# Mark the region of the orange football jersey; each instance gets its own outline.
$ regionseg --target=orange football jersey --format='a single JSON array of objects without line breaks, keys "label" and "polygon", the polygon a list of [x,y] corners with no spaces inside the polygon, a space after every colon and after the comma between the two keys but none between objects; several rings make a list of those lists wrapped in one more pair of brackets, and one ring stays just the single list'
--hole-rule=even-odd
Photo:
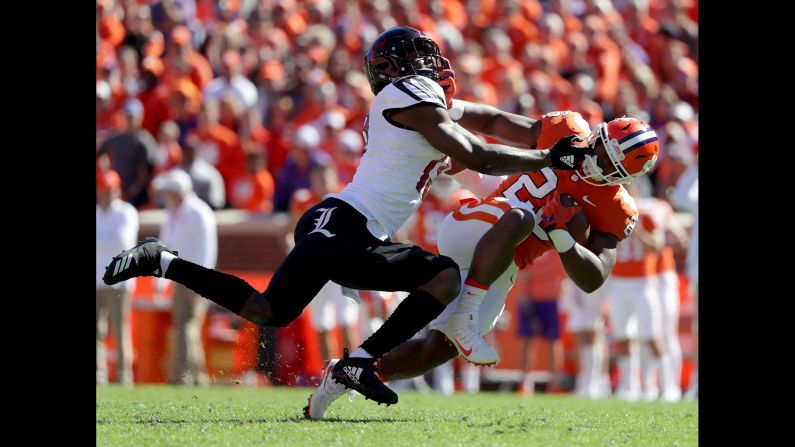
[{"label": "orange football jersey", "polygon": [[[642,277],[655,275],[658,261],[658,257],[657,253],[644,248],[639,240],[635,237],[627,240],[618,245],[616,252],[616,263],[610,275],[621,277]],[[640,218],[640,224],[645,230],[650,231],[654,230],[658,225],[654,218],[648,213],[648,207],[641,206],[640,208],[643,212]]]},{"label": "orange football jersey", "polygon": [[[667,230],[665,226],[667,222],[674,218],[674,212],[670,204],[666,200],[655,198],[651,198],[651,204],[649,213],[654,216],[654,220],[660,224],[663,228]],[[673,246],[667,241],[660,252],[656,270],[659,273],[676,269],[676,265]]]},{"label": "orange football jersey", "polygon": [[[658,253],[647,250],[634,238],[618,246],[616,264],[613,270],[612,275],[623,277],[638,277],[651,276],[661,272],[675,268],[675,263],[672,246],[667,245]],[[641,213],[640,223],[648,232],[658,228],[665,230],[666,220],[673,218],[673,211],[668,203],[655,198],[643,198],[636,201]]]},{"label": "orange football jersey", "polygon": [[[531,205],[536,212],[541,208],[554,191],[571,195],[576,202],[582,206],[592,232],[597,231],[613,234],[621,241],[630,235],[638,218],[638,211],[634,201],[623,186],[596,186],[590,185],[581,180],[574,171],[557,171],[550,168],[545,168],[535,172],[527,172],[510,176],[491,194],[480,202],[464,205],[453,213],[457,220],[478,219],[493,223],[497,222],[498,216],[487,212],[488,206],[499,208],[503,213],[512,208],[511,203],[521,202]],[[542,116],[541,133],[537,144],[538,148],[548,148],[561,138],[575,133],[584,139],[589,133],[588,125],[578,112],[564,111],[555,112]],[[520,268],[524,268],[545,252],[553,248],[547,234],[537,225],[532,234],[517,247],[515,261]],[[470,211],[478,206],[480,210]]]}]

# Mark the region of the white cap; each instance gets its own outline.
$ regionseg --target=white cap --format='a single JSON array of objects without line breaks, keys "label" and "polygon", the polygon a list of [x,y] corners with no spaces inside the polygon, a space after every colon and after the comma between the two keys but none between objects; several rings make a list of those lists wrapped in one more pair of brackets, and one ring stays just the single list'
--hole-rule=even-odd
[{"label": "white cap", "polygon": [[173,169],[159,176],[154,179],[152,185],[157,192],[169,191],[177,192],[179,195],[183,196],[192,190],[192,182],[190,177],[183,169]]},{"label": "white cap", "polygon": [[111,89],[108,83],[104,79],[96,82],[96,97],[104,101],[110,99],[111,95]]},{"label": "white cap", "polygon": [[302,125],[297,131],[293,138],[293,142],[296,146],[300,146],[309,149],[315,149],[318,145],[320,141],[320,137],[318,132],[313,126],[309,125]]},{"label": "white cap", "polygon": [[685,122],[692,120],[694,116],[694,112],[692,107],[688,103],[683,101],[678,101],[674,106],[672,112],[673,117],[682,121]]},{"label": "white cap", "polygon": [[349,129],[344,129],[340,134],[338,138],[338,147],[343,150],[355,153],[361,152],[363,147],[361,134],[353,130]]},{"label": "white cap", "polygon": [[329,126],[337,130],[345,128],[345,119],[344,115],[340,112],[335,110],[325,112],[323,118],[322,116],[322,121],[325,126]]}]

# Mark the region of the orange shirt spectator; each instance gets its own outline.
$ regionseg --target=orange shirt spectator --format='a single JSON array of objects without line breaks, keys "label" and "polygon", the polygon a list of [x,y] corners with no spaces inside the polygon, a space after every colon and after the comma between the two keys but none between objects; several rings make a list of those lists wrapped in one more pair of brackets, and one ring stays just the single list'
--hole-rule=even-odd
[{"label": "orange shirt spectator", "polygon": [[271,13],[271,17],[273,21],[273,27],[284,30],[287,34],[291,42],[295,42],[296,38],[306,30],[307,26],[305,18],[301,14],[296,11],[296,5],[294,1],[281,1],[274,4]]},{"label": "orange shirt spectator", "polygon": [[598,78],[596,98],[602,102],[607,103],[613,103],[617,94],[620,77],[621,61],[620,49],[616,43],[611,40],[607,36],[603,36],[593,41],[588,53],[589,58],[597,69]]},{"label": "orange shirt spectator", "polygon": [[310,176],[310,187],[296,190],[290,198],[289,205],[289,210],[293,218],[294,223],[290,226],[291,230],[295,228],[295,224],[305,212],[322,201],[324,196],[329,193],[341,191],[345,186],[337,183],[336,171],[332,165],[316,165],[312,170]]},{"label": "orange shirt spectator", "polygon": [[289,97],[284,97],[271,102],[269,109],[269,118],[270,123],[268,127],[270,134],[270,138],[267,149],[268,158],[267,165],[270,172],[274,175],[280,171],[286,161],[290,148],[287,129],[289,125],[289,117],[294,109],[294,105],[292,101]]},{"label": "orange shirt spectator", "polygon": [[113,45],[103,39],[97,38],[96,57],[96,77],[98,81],[101,78],[103,69],[108,66],[113,65],[116,61],[116,54]]},{"label": "orange shirt spectator", "polygon": [[582,29],[582,23],[579,18],[572,13],[571,6],[572,2],[563,0],[552,0],[550,3],[550,7],[551,11],[559,15],[563,19],[565,32],[567,33],[581,31]]},{"label": "orange shirt spectator", "polygon": [[113,99],[110,85],[105,80],[98,80],[96,83],[96,107],[95,114],[96,120],[97,144],[101,143],[107,136],[107,134],[117,128],[121,127],[122,123],[115,116],[121,113],[118,104],[115,104]]},{"label": "orange shirt spectator", "polygon": [[447,21],[459,29],[463,29],[467,24],[468,19],[465,8],[459,0],[443,0],[444,8],[444,16]]},{"label": "orange shirt spectator", "polygon": [[507,25],[503,25],[507,29],[507,33],[513,45],[514,54],[517,54],[518,52],[526,43],[534,41],[539,37],[539,29],[535,24],[519,13],[513,13],[507,20]]},{"label": "orange shirt spectator", "polygon": [[326,80],[315,86],[308,85],[306,90],[309,95],[305,100],[298,112],[292,120],[292,123],[296,128],[316,120],[324,113],[332,111],[337,111],[347,118],[347,112],[345,108],[337,104],[336,85],[330,80]]},{"label": "orange shirt spectator", "polygon": [[350,129],[344,129],[340,134],[335,142],[337,147],[333,153],[335,163],[337,168],[339,183],[344,184],[350,183],[360,163],[363,150],[363,141],[361,133]]},{"label": "orange shirt spectator", "polygon": [[201,102],[201,93],[192,81],[187,77],[182,77],[175,80],[170,84],[169,99],[170,118],[175,119],[182,115],[197,115]]},{"label": "orange shirt spectator", "polygon": [[164,81],[170,83],[176,79],[187,75],[200,91],[212,80],[213,76],[212,70],[209,63],[206,58],[194,50],[192,46],[192,35],[189,29],[183,26],[178,26],[171,32],[171,46],[166,61],[165,68]]},{"label": "orange shirt spectator", "polygon": [[218,169],[225,182],[227,198],[231,197],[231,187],[233,180],[243,174],[245,169],[245,155],[243,151],[237,134],[218,122],[218,105],[213,101],[203,103],[198,116],[197,127],[191,134],[198,137],[197,150],[197,156],[203,159]]},{"label": "orange shirt spectator", "polygon": [[271,134],[261,123],[261,115],[258,109],[252,108],[244,113],[239,123],[239,136],[243,150],[247,153],[256,152],[267,154],[268,150],[268,145],[271,139]]},{"label": "orange shirt spectator", "polygon": [[155,175],[167,172],[181,164],[183,160],[183,150],[178,142],[180,133],[178,125],[173,121],[164,121],[156,133],[158,146],[154,158],[154,163]]},{"label": "orange shirt spectator", "polygon": [[158,58],[148,57],[142,61],[143,70],[141,76],[144,86],[143,90],[138,94],[138,98],[144,106],[144,115],[142,127],[155,136],[161,124],[169,118],[168,101],[169,90],[168,86],[159,83],[158,78],[164,71],[163,63]]},{"label": "orange shirt spectator", "polygon": [[230,196],[230,205],[234,208],[244,209],[250,212],[269,213],[273,210],[274,180],[270,173],[265,168],[265,158],[263,153],[259,152],[249,152],[246,156],[246,171],[234,180],[232,184]]},{"label": "orange shirt spectator", "polygon": [[484,29],[489,27],[497,18],[499,10],[496,6],[496,0],[481,0],[478,2],[463,2],[470,18],[470,23],[475,26],[469,28],[465,31],[469,30]]},{"label": "orange shirt spectator", "polygon": [[571,110],[577,110],[589,124],[593,128],[600,123],[604,121],[604,115],[601,107],[593,101],[588,99],[584,99],[572,107]]},{"label": "orange shirt spectator", "polygon": [[337,110],[332,110],[322,114],[313,124],[318,129],[321,136],[321,141],[318,147],[330,155],[334,155],[341,132],[344,128],[346,122],[345,115]]},{"label": "orange shirt spectator", "polygon": [[[230,185],[232,180],[239,175],[243,170],[245,157],[236,134],[231,130],[220,124],[215,124],[205,130],[196,129],[193,134],[197,136],[200,141],[198,150],[201,157],[216,167],[223,177],[226,184]],[[227,186],[227,196],[231,193],[229,185]]]},{"label": "orange shirt spectator", "polygon": [[482,77],[483,81],[487,82],[494,87],[498,86],[503,73],[510,71],[523,71],[522,65],[515,59],[509,59],[499,60],[493,57],[485,57],[483,60],[483,68]]},{"label": "orange shirt spectator", "polygon": [[125,30],[123,24],[109,8],[111,2],[104,1],[98,3],[97,6],[98,13],[101,17],[99,20],[98,29],[100,37],[114,47],[118,47],[124,39],[125,35]]}]

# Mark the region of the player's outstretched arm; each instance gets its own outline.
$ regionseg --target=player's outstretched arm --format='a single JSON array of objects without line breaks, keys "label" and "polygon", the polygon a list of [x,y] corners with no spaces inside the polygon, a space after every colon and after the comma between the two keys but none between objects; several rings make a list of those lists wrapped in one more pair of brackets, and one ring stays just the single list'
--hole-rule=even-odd
[{"label": "player's outstretched arm", "polygon": [[420,133],[436,149],[448,155],[465,167],[485,174],[498,175],[540,170],[545,167],[552,167],[556,169],[578,169],[588,150],[574,145],[574,135],[560,140],[553,148],[533,151],[528,151],[498,144],[487,144],[467,133],[459,131],[444,109],[431,105],[423,105],[401,110],[389,116],[392,120]]},{"label": "player's outstretched arm", "polygon": [[593,292],[601,286],[610,274],[616,262],[616,248],[619,239],[614,235],[609,233],[592,231],[586,247],[578,243],[569,232],[567,225],[583,208],[576,204],[561,204],[561,193],[555,192],[541,209],[539,224],[548,235],[553,245],[558,252],[565,270],[570,278],[579,288],[588,293]]},{"label": "player's outstretched arm", "polygon": [[569,250],[559,253],[563,265],[568,275],[575,284],[585,292],[590,293],[599,288],[607,278],[615,265],[616,259],[616,247],[619,240],[612,234],[593,231],[587,248],[575,242]]},{"label": "player's outstretched arm", "polygon": [[506,112],[489,105],[475,103],[459,100],[453,100],[453,106],[449,111],[450,116],[460,125],[466,129],[496,138],[505,143],[514,146],[524,148],[536,148],[537,142],[541,132],[541,121],[520,115]]}]

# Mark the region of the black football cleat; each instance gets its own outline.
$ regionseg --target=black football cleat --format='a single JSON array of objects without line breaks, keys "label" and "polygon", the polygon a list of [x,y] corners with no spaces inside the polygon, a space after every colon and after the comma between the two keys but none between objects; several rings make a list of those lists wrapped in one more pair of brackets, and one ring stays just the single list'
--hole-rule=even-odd
[{"label": "black football cleat", "polygon": [[356,391],[364,395],[366,399],[372,399],[380,404],[384,403],[389,405],[398,403],[398,395],[388,387],[379,379],[375,365],[376,358],[353,358],[349,357],[348,350],[345,348],[343,358],[337,362],[332,371],[332,376],[336,382]]},{"label": "black football cleat", "polygon": [[162,251],[167,251],[177,256],[179,252],[168,249],[159,239],[152,237],[147,237],[132,248],[121,253],[113,258],[111,263],[106,268],[103,278],[104,283],[108,285],[112,285],[131,278],[141,276],[153,276],[158,277],[162,276],[160,265],[160,255]]}]

